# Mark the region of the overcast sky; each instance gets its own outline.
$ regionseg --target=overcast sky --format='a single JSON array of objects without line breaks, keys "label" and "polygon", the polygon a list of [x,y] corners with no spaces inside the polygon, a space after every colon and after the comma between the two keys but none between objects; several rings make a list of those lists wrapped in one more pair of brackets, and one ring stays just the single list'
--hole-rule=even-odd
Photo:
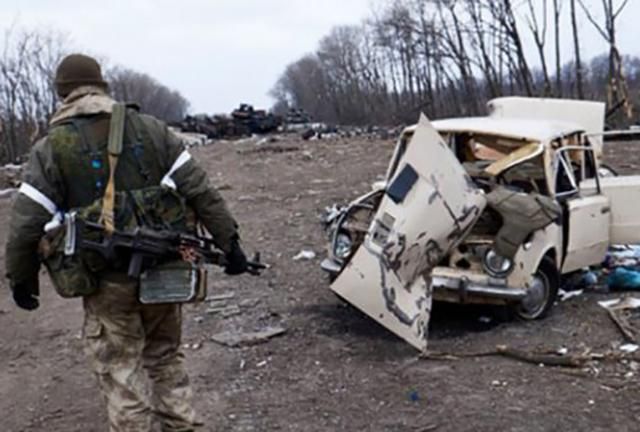
[{"label": "overcast sky", "polygon": [[[3,0],[0,6],[0,30],[13,23],[26,28],[47,27],[68,33],[75,49],[109,57],[110,62],[145,72],[184,94],[192,104],[192,112],[228,112],[242,101],[267,108],[273,103],[267,94],[286,65],[316,48],[318,41],[335,25],[356,24],[370,14],[372,3],[377,4],[384,0],[123,0],[91,1],[87,0]],[[631,0],[620,24],[620,48],[623,53],[640,54],[640,30],[636,21],[640,13],[640,0]],[[607,49],[585,20],[582,24],[584,36],[583,44],[587,58]],[[600,0],[589,0],[596,6]]]}]

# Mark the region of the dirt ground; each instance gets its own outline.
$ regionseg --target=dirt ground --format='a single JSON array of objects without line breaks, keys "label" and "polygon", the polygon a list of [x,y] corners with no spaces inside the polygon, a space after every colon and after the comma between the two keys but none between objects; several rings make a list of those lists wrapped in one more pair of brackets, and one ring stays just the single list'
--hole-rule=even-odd
[{"label": "dirt ground", "polygon": [[[443,360],[418,359],[417,352],[368,318],[343,305],[331,292],[319,266],[325,242],[319,218],[324,207],[336,202],[344,202],[365,191],[384,171],[393,148],[392,141],[359,139],[303,142],[295,138],[268,144],[223,142],[193,151],[224,194],[241,225],[246,251],[262,251],[262,259],[273,266],[262,277],[211,275],[211,295],[227,294],[225,312],[212,313],[220,303],[185,307],[184,338],[186,361],[197,393],[196,406],[207,431],[383,431],[396,432],[467,431],[640,431],[640,364],[634,361],[593,363],[585,370],[545,367],[501,357],[483,356]],[[80,302],[59,299],[43,275],[41,308],[32,314],[15,308],[7,294],[0,299],[0,411],[3,415],[1,431],[106,431],[106,413],[82,352]],[[509,321],[501,309],[436,304],[431,325],[430,350],[449,353],[487,352],[502,343],[526,351],[568,349],[570,354],[607,351],[622,343],[621,335],[597,301],[617,295],[590,293],[559,303],[547,319],[536,322]],[[240,348],[224,347],[210,340],[212,335],[224,331],[251,331],[281,325],[287,333],[264,344]],[[624,145],[606,155],[626,173],[636,170],[639,162],[628,159],[634,149]],[[0,200],[0,224],[7,228],[10,200]],[[315,259],[294,261],[293,257],[305,248],[317,252]],[[0,244],[5,244],[7,230],[0,231]],[[8,292],[5,280],[1,288]]]}]

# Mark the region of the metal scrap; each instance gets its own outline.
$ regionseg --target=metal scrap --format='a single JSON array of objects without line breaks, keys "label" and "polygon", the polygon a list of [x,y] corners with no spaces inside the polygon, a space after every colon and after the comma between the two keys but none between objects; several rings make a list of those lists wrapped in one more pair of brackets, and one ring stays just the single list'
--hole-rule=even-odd
[{"label": "metal scrap", "polygon": [[640,298],[632,297],[602,301],[597,303],[607,310],[611,319],[616,325],[624,337],[626,341],[635,344],[640,344],[640,328],[635,327],[633,321],[640,322]]},{"label": "metal scrap", "polygon": [[301,250],[298,254],[293,257],[294,262],[295,261],[304,260],[312,260],[316,257],[316,253],[314,251],[310,250]]},{"label": "metal scrap", "polygon": [[203,114],[192,116],[187,116],[180,122],[173,125],[185,132],[197,133],[206,135],[210,139],[216,139],[249,136],[256,134],[264,134],[276,131],[282,123],[282,118],[264,110],[254,109],[254,107],[248,104],[241,104],[238,108],[234,110],[228,115],[216,115],[210,116]]},{"label": "metal scrap", "polygon": [[264,343],[275,337],[282,335],[287,331],[284,327],[268,327],[262,330],[254,332],[247,332],[243,333],[239,332],[229,331],[218,333],[211,336],[211,340],[219,344],[230,347],[249,346]]},{"label": "metal scrap", "polygon": [[606,309],[610,317],[619,329],[627,342],[634,344],[640,344],[640,329],[634,326],[633,321],[640,321],[640,298],[632,297],[626,297],[611,300],[601,301],[598,303]]}]

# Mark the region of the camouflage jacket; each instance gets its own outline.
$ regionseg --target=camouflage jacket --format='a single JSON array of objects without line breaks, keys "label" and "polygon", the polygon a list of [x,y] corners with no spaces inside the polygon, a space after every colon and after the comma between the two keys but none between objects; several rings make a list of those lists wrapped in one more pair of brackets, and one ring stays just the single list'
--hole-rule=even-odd
[{"label": "camouflage jacket", "polygon": [[[97,87],[80,87],[70,94],[52,118],[47,136],[36,143],[32,149],[22,185],[13,204],[9,238],[6,247],[6,270],[12,289],[25,289],[37,295],[40,263],[37,249],[46,224],[56,215],[72,209],[87,206],[103,196],[109,175],[107,148],[111,107],[115,101]],[[237,235],[237,226],[218,191],[210,185],[205,172],[195,163],[180,141],[163,123],[132,108],[127,108],[123,147],[118,163],[115,178],[116,191],[125,191],[163,184],[173,187],[184,197],[199,219],[213,236],[216,243],[223,251],[229,251],[232,241]]]}]

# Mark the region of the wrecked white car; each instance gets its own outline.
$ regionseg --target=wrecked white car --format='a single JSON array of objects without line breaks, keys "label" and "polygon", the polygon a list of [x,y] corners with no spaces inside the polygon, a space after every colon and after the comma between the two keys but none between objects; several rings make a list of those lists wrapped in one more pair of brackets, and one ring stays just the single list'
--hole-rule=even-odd
[{"label": "wrecked white car", "polygon": [[[335,212],[328,221],[330,240],[328,256],[321,267],[333,276],[332,290],[419,349],[425,349],[431,299],[453,302],[510,305],[524,320],[544,317],[554,303],[562,275],[601,262],[610,243],[634,243],[640,240],[640,215],[633,205],[640,196],[640,177],[600,177],[598,172],[601,146],[596,134],[602,130],[604,107],[600,103],[506,98],[490,102],[491,114],[486,117],[453,119],[430,122],[423,116],[418,125],[405,129],[398,142],[384,182],[374,186],[374,190]],[[550,120],[543,117],[545,112],[562,120]]]}]

